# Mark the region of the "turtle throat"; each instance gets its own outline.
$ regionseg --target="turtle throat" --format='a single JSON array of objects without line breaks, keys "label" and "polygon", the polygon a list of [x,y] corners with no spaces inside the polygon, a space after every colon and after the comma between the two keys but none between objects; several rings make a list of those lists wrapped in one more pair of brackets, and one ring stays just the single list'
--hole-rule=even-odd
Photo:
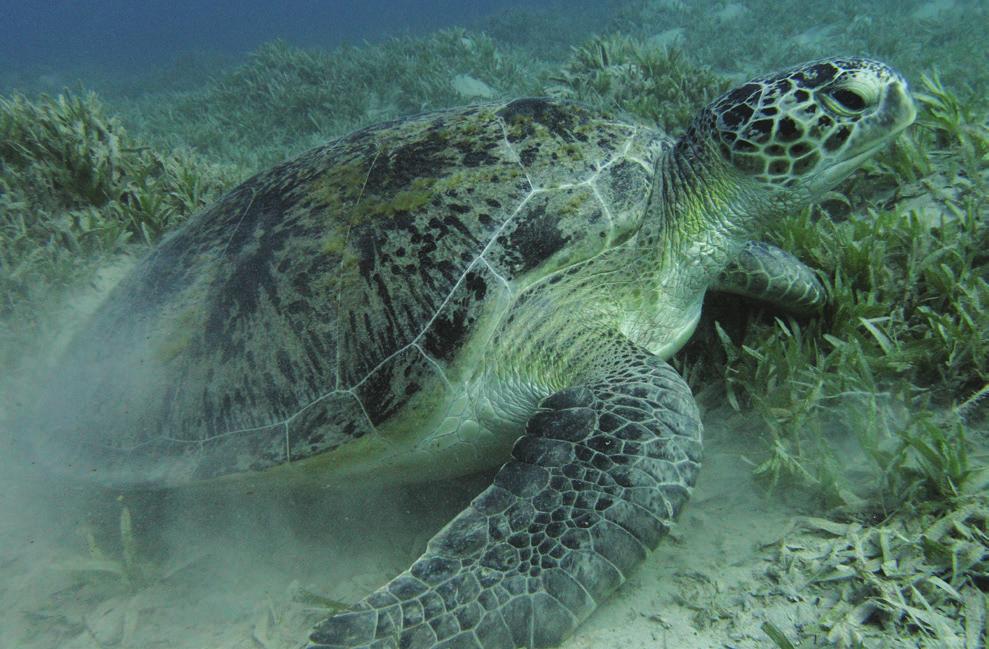
[{"label": "turtle throat", "polygon": [[641,244],[650,247],[653,256],[659,255],[658,269],[677,268],[686,273],[685,282],[691,288],[706,287],[754,234],[760,216],[770,209],[769,201],[757,186],[726,163],[714,146],[688,131],[658,162],[650,209],[640,237]]}]

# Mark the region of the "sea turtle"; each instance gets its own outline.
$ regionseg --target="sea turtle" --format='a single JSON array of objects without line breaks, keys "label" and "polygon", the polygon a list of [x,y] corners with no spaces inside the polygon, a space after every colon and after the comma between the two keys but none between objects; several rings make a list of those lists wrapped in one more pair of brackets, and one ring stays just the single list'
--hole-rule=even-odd
[{"label": "sea turtle", "polygon": [[882,62],[832,57],[755,79],[712,101],[679,139],[573,102],[530,98],[423,114],[359,130],[259,174],[177,229],[123,280],[80,333],[52,380],[35,439],[49,465],[115,486],[169,486],[264,472],[268,477],[356,484],[435,478],[501,465],[491,484],[433,538],[413,566],[348,610],[319,623],[308,638],[312,648],[503,649],[554,646],[570,634],[658,543],[687,499],[701,462],[701,423],[689,387],[665,361],[690,338],[709,287],[754,295],[798,310],[814,309],[826,298],[813,273],[792,256],[751,240],[766,221],[796,210],[832,187],[914,120],[915,110],[903,77]]}]

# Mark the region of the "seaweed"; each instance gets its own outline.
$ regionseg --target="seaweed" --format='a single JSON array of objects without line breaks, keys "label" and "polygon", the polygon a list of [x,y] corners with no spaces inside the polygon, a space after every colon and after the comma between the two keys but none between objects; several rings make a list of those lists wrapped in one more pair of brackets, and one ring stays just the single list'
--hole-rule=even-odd
[{"label": "seaweed", "polygon": [[951,511],[908,518],[898,517],[875,525],[843,524],[816,518],[803,518],[796,529],[787,534],[780,545],[778,563],[785,568],[777,577],[809,598],[818,598],[821,614],[818,621],[803,630],[803,641],[797,647],[831,646],[858,647],[892,637],[915,638],[919,646],[952,646],[979,647],[985,641],[987,596],[983,591],[989,565],[989,504],[983,495]]},{"label": "seaweed", "polygon": [[0,98],[0,365],[12,368],[26,341],[36,337],[52,293],[87,282],[100,261],[126,250],[132,242],[152,243],[187,216],[205,205],[230,183],[231,174],[225,169],[182,149],[163,156],[129,135],[116,117],[109,116],[101,101],[92,93],[81,95],[66,93],[52,97],[44,95],[32,100],[20,94]]},{"label": "seaweed", "polygon": [[[849,214],[834,219],[819,207],[773,224],[768,238],[821,270],[832,299],[826,316],[818,320],[799,320],[752,309],[741,324],[708,319],[687,354],[696,384],[720,381],[728,402],[738,410],[752,409],[764,423],[765,456],[756,461],[756,472],[773,489],[782,479],[805,485],[832,506],[859,503],[862,497],[883,507],[895,507],[906,495],[949,508],[971,470],[966,458],[967,438],[959,413],[974,421],[989,380],[989,282],[989,227],[989,194],[982,179],[989,167],[983,146],[989,129],[975,108],[961,108],[956,97],[934,75],[925,76],[920,123],[907,137],[908,144],[886,154],[837,192],[846,206],[852,203],[842,193],[859,193],[862,203]],[[838,458],[849,451],[829,441],[851,436],[873,461],[868,487],[851,485]],[[910,168],[913,187],[890,191],[891,169]],[[939,188],[936,202],[921,211],[910,200],[933,187]],[[934,165],[911,159],[919,149],[940,163]],[[907,488],[920,474],[926,482],[926,489]]]},{"label": "seaweed", "polygon": [[250,54],[245,64],[219,75],[199,90],[166,97],[150,96],[121,104],[127,123],[159,147],[181,145],[210,151],[210,155],[248,171],[265,167],[303,149],[370,124],[405,115],[476,101],[459,93],[453,79],[462,74],[486,84],[498,98],[537,93],[541,78],[531,70],[523,53],[498,44],[487,35],[453,27],[426,36],[393,38],[377,44],[345,45],[330,51],[301,49],[279,39],[265,44]]},{"label": "seaweed", "polygon": [[698,108],[728,88],[727,81],[691,59],[678,47],[663,48],[650,46],[642,41],[618,34],[605,37],[598,37],[574,49],[570,60],[555,74],[549,77],[549,93],[554,96],[581,101],[604,109],[627,113],[675,135],[686,127]]}]

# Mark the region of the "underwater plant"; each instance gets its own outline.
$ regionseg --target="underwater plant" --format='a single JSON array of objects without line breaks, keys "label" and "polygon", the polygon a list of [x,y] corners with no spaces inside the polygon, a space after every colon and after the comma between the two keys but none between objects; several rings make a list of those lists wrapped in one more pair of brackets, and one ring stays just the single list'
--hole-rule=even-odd
[{"label": "underwater plant", "polygon": [[201,89],[166,98],[155,96],[125,103],[127,122],[146,139],[161,147],[183,145],[209,151],[211,156],[251,172],[305,149],[361,127],[398,116],[478,101],[459,92],[453,80],[460,75],[483,83],[494,93],[490,98],[535,94],[540,80],[531,63],[520,51],[496,43],[490,36],[454,27],[424,36],[395,37],[376,44],[344,45],[331,51],[302,49],[279,39],[265,44],[251,53],[243,65],[219,75]]},{"label": "underwater plant", "polygon": [[548,91],[550,95],[576,100],[603,108],[629,113],[676,135],[686,127],[697,108],[728,88],[728,82],[687,57],[679,47],[657,48],[625,35],[615,34],[608,37],[598,37],[574,49],[571,58],[557,73],[549,77]]},{"label": "underwater plant", "polygon": [[[989,164],[983,147],[989,133],[983,113],[958,107],[958,99],[933,76],[923,78],[920,122],[898,147],[882,155],[834,196],[842,214],[837,220],[818,208],[772,224],[769,239],[822,270],[832,301],[822,319],[799,320],[750,311],[732,317],[722,298],[714,297],[710,316],[683,362],[695,366],[695,386],[721,376],[728,402],[738,410],[753,409],[765,423],[766,458],[756,468],[772,487],[785,475],[807,485],[831,504],[851,504],[853,489],[840,474],[837,452],[827,440],[840,430],[856,432],[864,449],[900,446],[899,455],[913,458],[904,464],[929,474],[936,498],[947,499],[959,485],[949,486],[965,477],[961,462],[965,437],[950,424],[952,407],[973,415],[989,383],[989,255],[989,197],[984,180]],[[883,501],[890,504],[905,495],[902,482],[881,477],[890,469],[881,462],[873,467],[876,489],[886,479]],[[911,412],[941,411],[947,413],[935,420],[897,415],[897,407],[908,407]],[[906,185],[890,188],[891,179],[906,170]],[[843,192],[866,197],[853,207]],[[834,404],[845,405],[837,414],[844,424],[836,425]],[[888,463],[896,455],[872,454]]]},{"label": "underwater plant", "polygon": [[816,602],[815,609],[821,611],[817,620],[802,630],[801,639],[793,643],[783,631],[767,622],[762,629],[779,649],[801,649],[826,646],[857,647],[886,646],[890,638],[900,638],[911,646],[934,647],[983,647],[986,638],[987,600],[983,585],[989,566],[989,501],[983,496],[947,512],[892,518],[868,526],[855,522],[844,523],[806,516],[779,546],[775,576],[780,585]]},{"label": "underwater plant", "polygon": [[131,595],[148,584],[156,571],[155,566],[149,561],[140,558],[131,512],[122,497],[118,497],[120,508],[118,523],[119,538],[115,539],[114,545],[119,546],[116,553],[109,550],[98,540],[95,527],[87,524],[78,529],[87,546],[87,555],[66,559],[56,564],[59,569],[81,574],[86,573],[97,573],[113,576]]},{"label": "underwater plant", "polygon": [[985,97],[989,84],[985,64],[973,64],[973,52],[984,52],[985,24],[989,23],[989,5],[970,1],[901,3],[877,2],[866,5],[855,0],[838,0],[831,2],[808,2],[804,0],[747,0],[743,2],[684,2],[677,0],[626,0],[615,7],[602,33],[619,32],[644,41],[674,30],[679,34],[679,41],[695,60],[722,74],[749,73],[782,65],[789,61],[824,56],[837,52],[864,53],[894,61],[911,78],[918,78],[922,72],[938,67],[958,90],[964,88],[974,97]]},{"label": "underwater plant", "polygon": [[118,118],[109,115],[101,101],[92,93],[81,95],[67,93],[30,99],[20,94],[0,98],[0,365],[13,372],[28,340],[37,338],[38,330],[58,326],[44,315],[52,292],[87,283],[100,260],[120,252],[131,242],[151,243],[193,211],[202,207],[232,181],[230,171],[182,149],[163,156],[128,135]]}]

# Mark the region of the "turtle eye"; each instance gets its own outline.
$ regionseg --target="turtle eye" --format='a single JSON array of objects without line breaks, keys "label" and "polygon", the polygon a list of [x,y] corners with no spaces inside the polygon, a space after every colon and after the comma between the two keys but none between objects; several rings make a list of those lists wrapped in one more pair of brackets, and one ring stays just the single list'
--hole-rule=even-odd
[{"label": "turtle eye", "polygon": [[868,106],[868,101],[860,92],[846,87],[833,87],[823,93],[822,98],[829,109],[841,115],[851,116],[863,112]]}]

